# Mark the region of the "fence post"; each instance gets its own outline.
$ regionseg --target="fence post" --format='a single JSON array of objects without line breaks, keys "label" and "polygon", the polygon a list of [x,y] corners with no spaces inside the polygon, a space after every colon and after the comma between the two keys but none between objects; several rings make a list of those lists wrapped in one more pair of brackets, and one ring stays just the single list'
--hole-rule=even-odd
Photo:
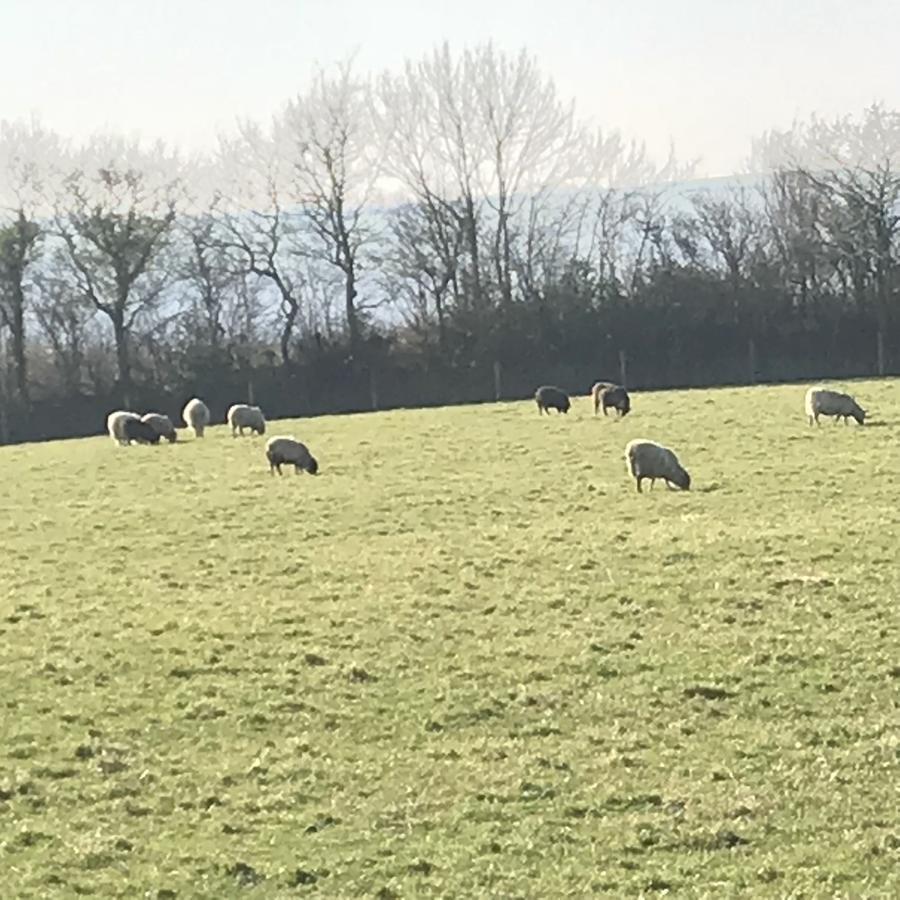
[{"label": "fence post", "polygon": [[493,364],[494,389],[495,401],[500,401],[502,392],[502,368],[499,360],[495,360]]},{"label": "fence post", "polygon": [[880,327],[877,332],[877,370],[879,377],[883,377],[885,372],[884,348],[883,333]]},{"label": "fence post", "polygon": [[378,411],[378,398],[375,369],[370,367],[369,372],[369,384],[371,404],[373,411]]},{"label": "fence post", "polygon": [[623,388],[627,388],[627,358],[624,350],[620,350],[618,355],[619,357],[619,369],[620,383]]},{"label": "fence post", "polygon": [[752,335],[748,340],[748,356],[749,378],[750,384],[756,384],[757,378],[756,352],[755,343]]}]

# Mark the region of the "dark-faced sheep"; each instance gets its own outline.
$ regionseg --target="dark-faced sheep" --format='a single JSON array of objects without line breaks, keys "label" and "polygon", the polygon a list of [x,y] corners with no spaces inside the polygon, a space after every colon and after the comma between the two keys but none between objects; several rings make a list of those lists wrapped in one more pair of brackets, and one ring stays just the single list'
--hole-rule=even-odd
[{"label": "dark-faced sheep", "polygon": [[163,414],[155,413],[148,413],[140,418],[145,423],[149,425],[156,430],[160,437],[164,438],[170,442],[175,442],[177,439],[176,431],[169,417]]},{"label": "dark-faced sheep", "polygon": [[315,476],[319,469],[317,461],[310,453],[307,447],[292,437],[280,436],[270,438],[266,445],[266,457],[270,466],[270,475],[276,471],[282,476],[281,466],[285,464],[294,465],[297,475],[304,471]]},{"label": "dark-faced sheep", "polygon": [[605,416],[609,408],[615,409],[620,417],[627,415],[631,409],[630,398],[624,387],[606,382],[597,382],[592,389],[594,416],[601,408]]},{"label": "dark-faced sheep", "polygon": [[125,438],[128,443],[133,441],[142,444],[158,444],[160,440],[160,434],[153,426],[139,419],[129,419],[124,420],[122,427],[122,431]]},{"label": "dark-faced sheep", "polygon": [[556,409],[558,413],[567,413],[571,406],[569,397],[565,392],[558,388],[553,386],[540,386],[535,393],[535,398],[540,414],[547,412],[549,415],[549,409]]}]

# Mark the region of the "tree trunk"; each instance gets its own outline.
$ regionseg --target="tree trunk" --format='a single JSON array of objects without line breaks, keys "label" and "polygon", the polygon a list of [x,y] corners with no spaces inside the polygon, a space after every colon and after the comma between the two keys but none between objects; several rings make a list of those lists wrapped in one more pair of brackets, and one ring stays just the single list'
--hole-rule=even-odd
[{"label": "tree trunk", "polygon": [[113,316],[113,324],[120,392],[125,409],[131,406],[132,392],[131,370],[128,343],[128,334],[124,320],[124,313]]},{"label": "tree trunk", "polygon": [[435,291],[434,297],[438,328],[438,338],[439,352],[442,359],[446,359],[446,331],[445,314],[443,300],[443,289]]},{"label": "tree trunk", "polygon": [[294,325],[298,312],[296,306],[290,306],[285,317],[285,322],[280,335],[280,348],[283,367],[289,367],[291,363],[290,346]]},{"label": "tree trunk", "polygon": [[359,325],[355,303],[357,292],[355,286],[355,273],[354,268],[351,263],[347,268],[345,276],[345,307],[350,343],[351,353],[355,355],[358,348],[360,333]]},{"label": "tree trunk", "polygon": [[27,406],[29,401],[27,375],[27,364],[25,346],[24,297],[20,284],[15,290],[12,326],[12,350],[15,373],[16,389],[19,401]]},{"label": "tree trunk", "polygon": [[475,305],[480,308],[482,301],[482,295],[480,273],[478,239],[474,205],[471,195],[467,195],[465,201],[465,210],[466,232],[471,263],[471,283]]}]

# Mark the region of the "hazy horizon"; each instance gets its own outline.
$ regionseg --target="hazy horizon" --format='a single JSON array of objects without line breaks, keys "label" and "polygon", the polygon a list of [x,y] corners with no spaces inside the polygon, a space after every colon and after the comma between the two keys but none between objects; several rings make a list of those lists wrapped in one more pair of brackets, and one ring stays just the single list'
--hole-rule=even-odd
[{"label": "hazy horizon", "polygon": [[9,120],[37,116],[44,125],[76,140],[102,129],[162,139],[189,151],[211,148],[218,133],[232,131],[238,116],[265,121],[291,96],[305,88],[316,63],[329,64],[355,53],[360,72],[395,68],[446,40],[456,49],[490,39],[503,50],[529,49],[556,83],[562,97],[575,99],[580,115],[603,127],[646,142],[654,157],[663,157],[672,141],[679,159],[701,158],[697,176],[716,177],[741,170],[752,138],[771,128],[787,128],[795,118],[855,114],[874,101],[900,108],[900,70],[892,40],[900,31],[900,7],[882,0],[852,6],[829,0],[784,7],[773,0],[739,8],[707,0],[692,0],[689,16],[660,0],[648,0],[639,7],[585,0],[560,0],[553,4],[503,0],[490,4],[458,0],[452,8],[426,9],[411,0],[392,0],[378,9],[356,0],[335,4],[321,0],[264,0],[249,7],[234,0],[158,0],[133,6],[107,0],[87,0],[77,5],[55,0],[3,0],[5,29],[0,34],[0,117]]}]

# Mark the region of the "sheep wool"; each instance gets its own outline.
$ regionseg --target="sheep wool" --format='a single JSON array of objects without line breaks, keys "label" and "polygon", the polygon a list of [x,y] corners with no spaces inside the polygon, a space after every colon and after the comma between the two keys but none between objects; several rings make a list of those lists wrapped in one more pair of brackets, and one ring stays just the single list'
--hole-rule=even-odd
[{"label": "sheep wool", "polygon": [[140,418],[137,413],[129,411],[118,410],[109,414],[106,421],[108,434],[112,440],[120,445],[128,446],[130,442],[125,434],[124,427],[125,421],[131,419],[139,420]]},{"label": "sheep wool", "polygon": [[854,398],[847,394],[824,388],[816,387],[808,390],[805,396],[805,412],[810,426],[819,424],[819,415],[833,416],[836,423],[841,417],[847,425],[849,416],[853,418],[862,426],[867,412],[862,409]]},{"label": "sheep wool", "polygon": [[259,407],[242,404],[235,404],[230,407],[227,414],[227,422],[231,427],[233,436],[237,436],[238,432],[243,437],[245,427],[259,435],[264,435],[266,427],[265,416]]},{"label": "sheep wool", "polygon": [[277,436],[269,439],[266,445],[266,457],[269,463],[271,475],[277,470],[279,475],[282,475],[281,466],[285,464],[294,465],[297,475],[304,471],[315,476],[318,472],[318,462],[310,453],[307,447],[292,437],[286,436]]},{"label": "sheep wool", "polygon": [[205,427],[210,423],[210,411],[204,402],[197,398],[193,398],[185,405],[182,415],[185,423],[188,427],[192,428],[197,438],[202,438],[204,433]]},{"label": "sheep wool", "polygon": [[141,417],[141,421],[153,428],[160,437],[164,438],[170,442],[175,442],[177,438],[176,431],[170,419],[167,415],[150,412]]},{"label": "sheep wool", "polygon": [[651,482],[651,488],[656,479],[663,479],[670,487],[672,483],[683,490],[690,490],[690,476],[680,463],[673,451],[652,441],[639,439],[630,441],[625,447],[625,458],[629,473],[635,478],[638,492],[642,492],[642,480],[649,478]]}]

